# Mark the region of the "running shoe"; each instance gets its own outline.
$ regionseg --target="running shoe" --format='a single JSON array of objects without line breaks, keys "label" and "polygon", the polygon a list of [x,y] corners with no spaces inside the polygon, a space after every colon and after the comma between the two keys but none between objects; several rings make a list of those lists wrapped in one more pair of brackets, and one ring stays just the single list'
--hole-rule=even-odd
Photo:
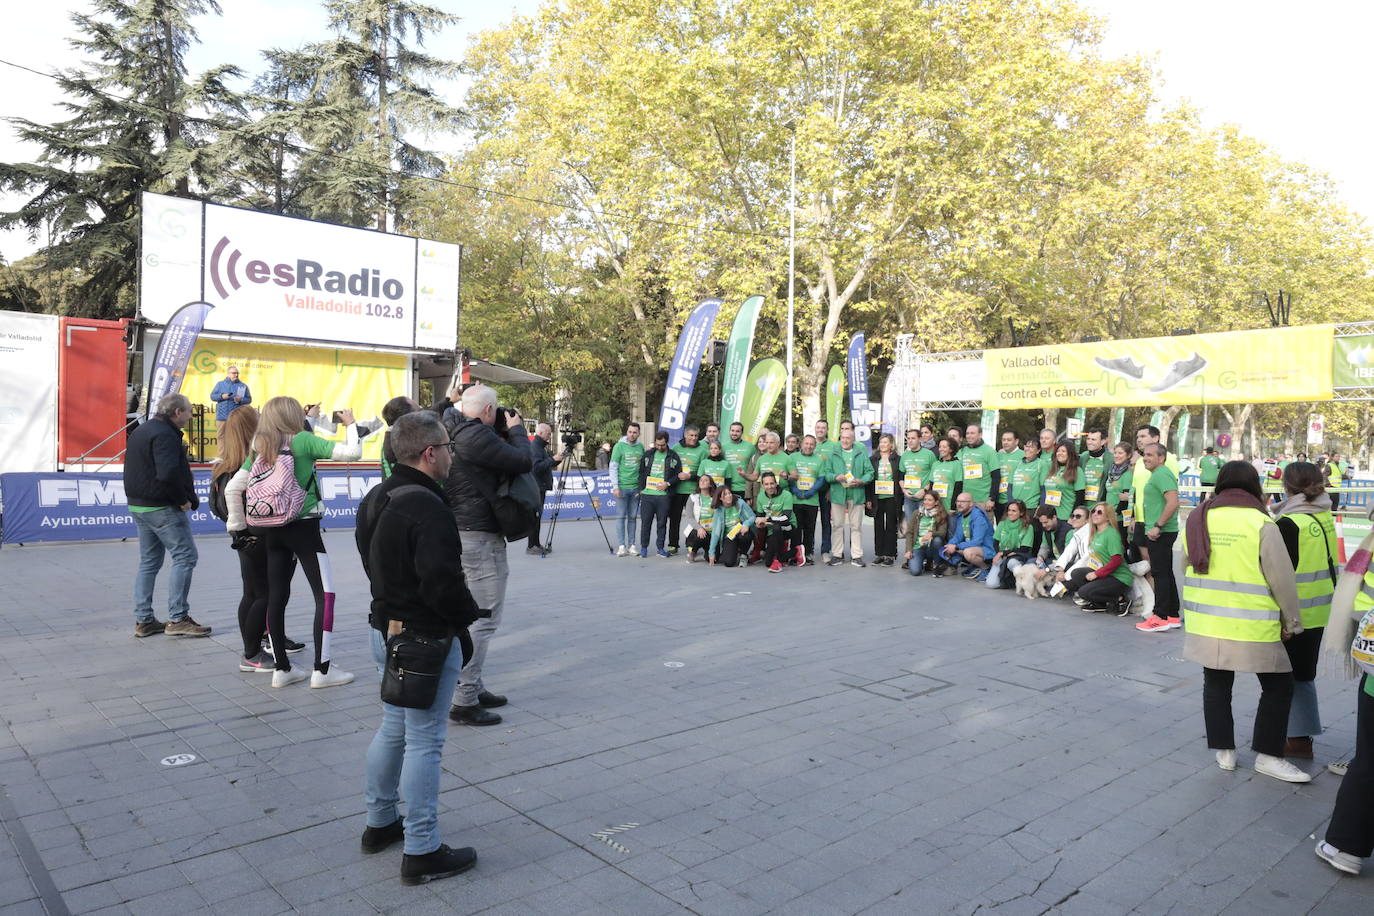
[{"label": "running shoe", "polygon": [[851,565],[859,568],[863,568],[867,565],[862,559],[857,558],[850,560]]},{"label": "running shoe", "polygon": [[648,558],[648,551],[647,547],[644,547],[639,550],[639,554],[638,554],[640,558]]},{"label": "running shoe", "polygon": [[782,567],[780,563],[776,558],[768,565],[768,572],[773,573],[779,573],[782,571]]},{"label": "running shoe", "polygon": [[1170,627],[1168,621],[1164,618],[1153,615],[1147,619],[1136,624],[1135,627],[1139,631],[1152,633],[1169,631]]},{"label": "running shoe", "polygon": [[667,558],[671,555],[668,550],[662,549],[661,548],[656,551],[658,558]]},{"label": "running shoe", "polygon": [[273,657],[265,651],[260,651],[253,659],[240,659],[239,670],[243,672],[254,672],[273,673],[275,662]]},{"label": "running shoe", "polygon": [[276,670],[273,674],[271,687],[275,688],[281,688],[306,680],[311,675],[306,671],[298,668],[287,670]]},{"label": "running shoe", "polygon": [[1338,870],[1353,875],[1360,875],[1362,860],[1354,855],[1346,853],[1324,841],[1319,841],[1315,849],[1316,855]]},{"label": "running shoe", "polygon": [[1209,363],[1196,352],[1188,360],[1177,360],[1172,363],[1168,372],[1162,380],[1150,389],[1153,393],[1160,393],[1174,388],[1193,377],[1203,370]]},{"label": "running shoe", "polygon": [[799,567],[805,565],[807,561],[804,548],[800,545],[798,545],[795,550],[795,565]]},{"label": "running shoe", "polygon": [[826,561],[826,565],[832,567],[841,566],[844,562],[843,557],[833,556],[828,560]]},{"label": "running shoe", "polygon": [[1182,622],[1180,617],[1176,616],[1172,616],[1167,618],[1168,629],[1182,629]]},{"label": "running shoe", "polygon": [[1133,379],[1138,381],[1142,379],[1144,374],[1144,367],[1129,356],[1124,356],[1119,358],[1109,359],[1098,357],[1094,360],[1099,366],[1109,371],[1127,378]]},{"label": "running shoe", "polygon": [[323,672],[316,670],[311,673],[310,688],[318,689],[345,685],[350,683],[355,679],[353,674],[331,666],[328,672]]},{"label": "running shoe", "polygon": [[625,545],[618,545],[615,553],[616,557],[624,557],[627,555],[627,551]]},{"label": "running shoe", "polygon": [[1237,767],[1237,753],[1235,749],[1223,749],[1215,751],[1215,757],[1219,768],[1225,771],[1234,771]]},{"label": "running shoe", "polygon": [[1265,775],[1290,783],[1307,783],[1311,781],[1311,776],[1283,757],[1278,757],[1258,753],[1254,765],[1255,772]]}]

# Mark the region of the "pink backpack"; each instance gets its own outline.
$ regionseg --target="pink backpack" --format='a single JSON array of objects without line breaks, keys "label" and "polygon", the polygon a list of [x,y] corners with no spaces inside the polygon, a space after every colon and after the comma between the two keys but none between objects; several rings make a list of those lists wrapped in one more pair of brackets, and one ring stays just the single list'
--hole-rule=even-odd
[{"label": "pink backpack", "polygon": [[261,455],[255,459],[250,471],[249,483],[245,492],[246,513],[249,525],[256,527],[280,527],[294,521],[302,510],[306,496],[305,490],[298,483],[295,474],[295,460],[289,449],[282,449],[273,464],[269,465]]}]

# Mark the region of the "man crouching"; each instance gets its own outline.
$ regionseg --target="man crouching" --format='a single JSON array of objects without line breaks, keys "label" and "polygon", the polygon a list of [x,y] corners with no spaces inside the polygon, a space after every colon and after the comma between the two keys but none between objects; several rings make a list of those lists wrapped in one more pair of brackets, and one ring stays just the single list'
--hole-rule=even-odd
[{"label": "man crouching", "polygon": [[[461,553],[459,533],[440,483],[448,474],[452,460],[448,434],[436,414],[421,411],[400,417],[390,429],[389,441],[398,462],[391,476],[363,499],[357,515],[356,541],[371,588],[372,651],[379,668],[386,664],[388,638],[406,632],[433,640],[454,639],[438,667],[434,697],[427,708],[408,708],[384,702],[381,725],[368,750],[365,786],[367,824],[361,843],[363,853],[378,853],[404,837],[401,883],[412,886],[458,874],[474,865],[477,853],[470,847],[453,849],[441,843],[437,824],[440,760],[448,725],[447,706],[462,667],[473,651],[467,628],[481,614],[468,590],[458,557]],[[403,795],[408,809],[403,823],[396,806]]]}]

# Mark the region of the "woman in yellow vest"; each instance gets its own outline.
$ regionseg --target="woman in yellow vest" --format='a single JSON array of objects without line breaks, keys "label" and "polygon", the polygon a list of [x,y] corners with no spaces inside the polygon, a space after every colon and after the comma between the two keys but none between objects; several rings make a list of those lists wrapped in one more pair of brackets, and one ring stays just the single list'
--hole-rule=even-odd
[{"label": "woman in yellow vest", "polygon": [[1303,632],[1284,643],[1295,674],[1294,695],[1289,718],[1286,757],[1313,759],[1312,737],[1322,732],[1315,681],[1318,657],[1324,630],[1329,620],[1336,578],[1337,538],[1323,475],[1316,465],[1304,461],[1290,463],[1283,472],[1282,481],[1287,498],[1272,510],[1294,568]]},{"label": "woman in yellow vest", "polygon": [[1258,754],[1253,768],[1259,773],[1290,782],[1309,782],[1312,777],[1284,758],[1289,711],[1293,695],[1292,665],[1282,643],[1303,631],[1293,569],[1280,532],[1268,514],[1257,471],[1245,462],[1231,461],[1220,470],[1214,494],[1188,517],[1183,542],[1186,560],[1183,594],[1185,657],[1204,666],[1203,704],[1208,746],[1216,751],[1217,765],[1224,770],[1235,770],[1236,756],[1231,700],[1235,671],[1256,673],[1261,689],[1251,748]]}]

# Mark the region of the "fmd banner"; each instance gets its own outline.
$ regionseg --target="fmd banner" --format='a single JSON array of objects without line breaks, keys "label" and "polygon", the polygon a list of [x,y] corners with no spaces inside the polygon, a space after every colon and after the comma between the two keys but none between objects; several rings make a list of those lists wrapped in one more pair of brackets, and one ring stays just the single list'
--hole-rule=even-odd
[{"label": "fmd banner", "polygon": [[[0,501],[4,505],[3,540],[4,544],[132,538],[137,535],[124,492],[122,473],[58,473],[16,473],[0,475]],[[382,481],[380,470],[374,467],[347,469],[321,465],[317,473],[324,514],[323,527],[348,529],[354,526],[358,505],[367,492]],[[549,492],[543,516],[548,520],[557,506],[560,519],[593,518],[593,502],[603,517],[613,517],[617,508],[607,473],[569,472],[563,490]],[[213,517],[208,508],[209,469],[195,469],[194,476],[201,507],[189,514],[195,535],[225,534],[224,523]]]}]

